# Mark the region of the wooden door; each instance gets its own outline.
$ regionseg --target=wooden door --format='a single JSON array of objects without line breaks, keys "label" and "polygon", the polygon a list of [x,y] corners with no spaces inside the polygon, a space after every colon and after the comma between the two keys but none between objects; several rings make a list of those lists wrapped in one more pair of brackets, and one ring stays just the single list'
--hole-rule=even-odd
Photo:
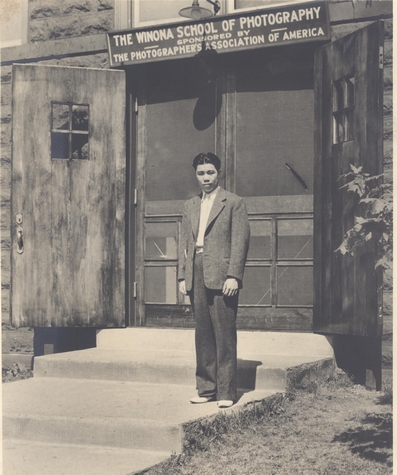
[{"label": "wooden door", "polygon": [[354,225],[357,207],[354,197],[341,187],[340,176],[350,171],[350,164],[363,167],[364,172],[375,175],[382,172],[382,76],[383,24],[378,22],[327,45],[318,50],[315,56],[315,192],[314,217],[315,222],[314,241],[314,284],[315,288],[314,327],[316,332],[363,336],[379,336],[382,331],[380,312],[381,302],[378,297],[382,278],[375,270],[375,250],[367,246],[361,247],[352,257],[335,252],[341,243],[345,232]]},{"label": "wooden door", "polygon": [[26,65],[14,65],[13,70],[13,164],[12,187],[12,323],[17,326],[125,326],[125,214],[125,85],[124,72],[118,71]]},{"label": "wooden door", "polygon": [[233,102],[228,112],[233,123],[228,132],[230,146],[228,156],[233,170],[231,180],[234,191],[245,200],[250,218],[251,236],[247,262],[244,275],[243,288],[240,293],[238,319],[239,327],[250,329],[300,331],[312,331],[313,281],[313,160],[313,58],[311,50],[295,49],[289,54],[263,51],[258,61],[235,68]]},{"label": "wooden door", "polygon": [[[223,155],[219,151],[220,143],[217,126],[221,120],[222,99],[219,80],[205,76],[205,71],[195,59],[181,62],[170,61],[166,63],[147,65],[141,79],[141,84],[136,88],[139,99],[137,115],[137,187],[138,195],[136,228],[137,232],[137,313],[136,324],[152,326],[194,326],[189,298],[179,293],[177,282],[177,261],[181,222],[184,202],[200,192],[192,165],[193,159],[198,153],[211,151]],[[137,75],[131,75],[131,83],[137,82]]]}]

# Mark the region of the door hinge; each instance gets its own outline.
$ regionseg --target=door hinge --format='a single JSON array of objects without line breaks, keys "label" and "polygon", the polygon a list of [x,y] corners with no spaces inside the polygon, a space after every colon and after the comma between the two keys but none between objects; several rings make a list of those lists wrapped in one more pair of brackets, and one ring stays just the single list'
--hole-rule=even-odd
[{"label": "door hinge", "polygon": [[138,200],[138,196],[137,189],[134,189],[134,204],[136,207]]},{"label": "door hinge", "polygon": [[380,46],[379,51],[379,69],[383,69],[384,67],[384,47],[382,46]]},{"label": "door hinge", "polygon": [[137,282],[134,282],[133,285],[133,297],[136,298],[137,298]]},{"label": "door hinge", "polygon": [[138,114],[138,97],[135,97],[135,103],[134,105],[135,113]]}]

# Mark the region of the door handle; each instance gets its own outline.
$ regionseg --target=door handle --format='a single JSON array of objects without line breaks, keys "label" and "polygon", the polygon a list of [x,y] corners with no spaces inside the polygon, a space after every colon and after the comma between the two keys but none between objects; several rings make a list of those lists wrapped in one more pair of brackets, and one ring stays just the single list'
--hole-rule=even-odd
[{"label": "door handle", "polygon": [[23,245],[23,228],[20,226],[18,226],[17,231],[17,252],[20,254],[22,254],[24,250]]},{"label": "door handle", "polygon": [[21,225],[23,221],[22,215],[21,214],[17,214],[16,217],[16,223],[18,224],[17,231],[17,252],[20,254],[22,254],[24,250],[23,243],[23,229]]}]

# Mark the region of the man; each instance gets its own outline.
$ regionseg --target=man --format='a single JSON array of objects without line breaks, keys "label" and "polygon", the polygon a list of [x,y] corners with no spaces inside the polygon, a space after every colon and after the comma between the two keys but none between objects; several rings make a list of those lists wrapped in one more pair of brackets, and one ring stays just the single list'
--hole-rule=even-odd
[{"label": "man", "polygon": [[242,285],[243,274],[248,250],[250,231],[246,208],[243,199],[219,187],[220,167],[220,160],[214,153],[201,153],[193,159],[193,165],[202,193],[186,202],[183,216],[178,277],[180,291],[184,294],[189,294],[196,321],[195,337],[197,366],[196,377],[198,396],[192,398],[191,403],[205,403],[217,399],[219,407],[231,407],[237,400],[237,343],[236,320],[238,301],[238,292]]}]

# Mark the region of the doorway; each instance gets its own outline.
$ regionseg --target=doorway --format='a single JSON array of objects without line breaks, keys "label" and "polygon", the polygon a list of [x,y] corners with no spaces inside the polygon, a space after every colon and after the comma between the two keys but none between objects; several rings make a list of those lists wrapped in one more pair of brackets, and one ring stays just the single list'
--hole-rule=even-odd
[{"label": "doorway", "polygon": [[313,279],[313,127],[313,51],[306,48],[290,47],[205,58],[149,64],[130,74],[130,86],[138,100],[136,120],[136,181],[139,198],[136,211],[137,323],[152,326],[191,327],[194,323],[188,299],[177,291],[177,259],[183,202],[199,192],[191,162],[195,155],[201,152],[212,151],[220,156],[222,163],[221,186],[244,197],[250,218],[251,242],[239,304],[238,328],[268,330],[312,331]]}]

